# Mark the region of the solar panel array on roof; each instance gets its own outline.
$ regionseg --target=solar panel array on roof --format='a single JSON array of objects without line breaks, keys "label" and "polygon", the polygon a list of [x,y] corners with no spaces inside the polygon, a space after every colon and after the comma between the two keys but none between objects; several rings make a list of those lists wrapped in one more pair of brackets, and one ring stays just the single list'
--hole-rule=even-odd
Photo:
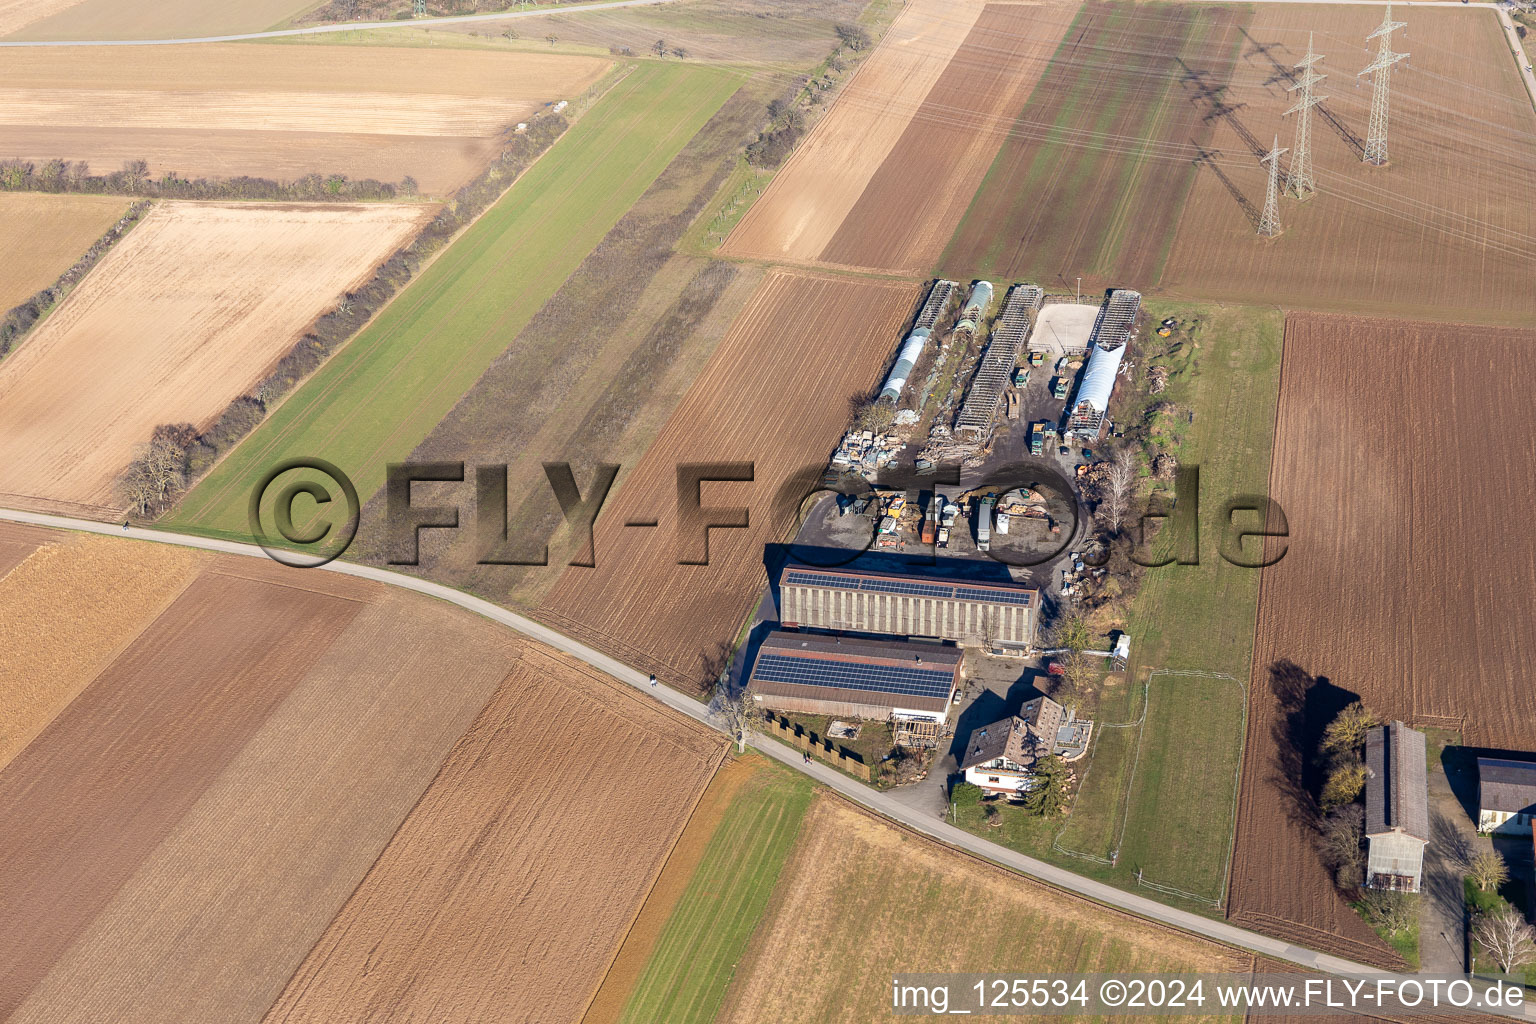
[{"label": "solar panel array on roof", "polygon": [[758,679],[765,681],[894,694],[905,696],[947,699],[954,680],[954,670],[935,670],[930,668],[894,667],[832,661],[822,659],[763,653],[759,656],[753,674]]},{"label": "solar panel array on roof", "polygon": [[1026,590],[996,589],[932,582],[920,583],[897,579],[862,578],[831,574],[799,571],[788,571],[782,581],[787,585],[814,586],[836,589],[886,593],[900,595],[1028,606],[1031,602],[1031,592]]}]

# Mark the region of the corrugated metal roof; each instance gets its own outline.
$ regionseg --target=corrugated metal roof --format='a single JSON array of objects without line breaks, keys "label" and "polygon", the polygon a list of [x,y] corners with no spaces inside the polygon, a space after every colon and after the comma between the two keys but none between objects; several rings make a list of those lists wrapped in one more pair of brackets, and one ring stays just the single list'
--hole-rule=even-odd
[{"label": "corrugated metal roof", "polygon": [[1037,593],[1034,588],[1012,582],[975,580],[922,576],[849,569],[844,567],[813,567],[789,564],[780,577],[780,586],[801,586],[825,589],[880,592],[908,596],[1009,605],[1033,606]]},{"label": "corrugated metal roof", "polygon": [[1106,413],[1114,385],[1115,378],[1127,347],[1123,344],[1108,351],[1096,346],[1092,349],[1073,407],[1086,401],[1099,414]]},{"label": "corrugated metal roof", "polygon": [[1398,720],[1372,729],[1367,734],[1366,759],[1368,774],[1366,785],[1366,836],[1398,831],[1426,842],[1429,838],[1426,745],[1424,734],[1411,729]]}]

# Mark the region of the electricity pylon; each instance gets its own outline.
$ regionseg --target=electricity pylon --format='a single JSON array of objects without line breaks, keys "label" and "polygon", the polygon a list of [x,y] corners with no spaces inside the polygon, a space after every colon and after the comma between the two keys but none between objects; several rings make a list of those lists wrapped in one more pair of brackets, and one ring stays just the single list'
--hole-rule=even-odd
[{"label": "electricity pylon", "polygon": [[1259,237],[1273,238],[1281,232],[1278,198],[1279,190],[1279,157],[1289,150],[1278,147],[1278,137],[1276,134],[1271,151],[1260,161],[1269,165],[1269,172],[1265,203],[1258,228]]},{"label": "electricity pylon", "polygon": [[1314,72],[1313,66],[1323,59],[1313,51],[1313,38],[1310,32],[1307,55],[1293,67],[1301,73],[1299,79],[1288,87],[1289,91],[1301,90],[1301,97],[1284,114],[1299,114],[1296,126],[1294,156],[1288,168],[1286,190],[1300,200],[1310,198],[1316,191],[1310,148],[1311,109],[1328,98],[1314,94],[1314,87],[1327,77]]},{"label": "electricity pylon", "polygon": [[1410,55],[1395,53],[1391,46],[1391,35],[1396,29],[1406,27],[1406,23],[1392,21],[1391,4],[1388,2],[1383,23],[1366,40],[1380,39],[1377,55],[1372,63],[1358,73],[1357,77],[1369,74],[1373,75],[1373,93],[1367,140],[1363,156],[1363,161],[1378,166],[1386,164],[1388,157],[1387,142],[1390,76],[1392,66]]}]

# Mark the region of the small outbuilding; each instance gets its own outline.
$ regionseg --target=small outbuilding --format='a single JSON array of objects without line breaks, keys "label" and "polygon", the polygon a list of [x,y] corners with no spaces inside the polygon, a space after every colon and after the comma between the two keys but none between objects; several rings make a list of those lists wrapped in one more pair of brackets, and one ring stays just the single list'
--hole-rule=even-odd
[{"label": "small outbuilding", "polygon": [[1369,730],[1366,746],[1366,817],[1365,830],[1368,846],[1366,884],[1369,888],[1418,893],[1422,883],[1424,849],[1429,839],[1426,742],[1424,734],[1396,721]]},{"label": "small outbuilding", "polygon": [[1531,834],[1533,818],[1536,814],[1536,763],[1531,762],[1479,757],[1477,761],[1479,776],[1479,832],[1502,834]]}]

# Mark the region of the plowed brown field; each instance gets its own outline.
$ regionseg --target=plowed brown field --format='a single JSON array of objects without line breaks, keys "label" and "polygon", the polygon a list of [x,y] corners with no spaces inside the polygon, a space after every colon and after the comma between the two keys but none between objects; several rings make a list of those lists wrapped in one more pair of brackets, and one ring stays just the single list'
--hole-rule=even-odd
[{"label": "plowed brown field", "polygon": [[1536,429],[1529,423],[1526,381],[1536,372],[1536,332],[1304,314],[1287,318],[1277,436],[1270,487],[1289,519],[1289,550],[1262,575],[1238,838],[1228,910],[1235,920],[1366,961],[1391,962],[1393,956],[1337,896],[1281,783],[1295,774],[1285,769],[1274,729],[1283,712],[1270,682],[1270,666],[1288,660],[1316,680],[1303,721],[1306,731],[1320,731],[1330,707],[1356,695],[1379,713],[1420,725],[1457,728],[1468,745],[1529,750],[1536,725],[1528,669],[1536,655],[1536,612],[1528,586],[1536,571],[1536,547],[1521,513],[1536,464]]},{"label": "plowed brown field", "polygon": [[1071,3],[989,4],[927,95],[912,120],[818,258],[825,263],[878,268],[907,273],[926,273],[938,260],[993,159],[1008,136],[1016,116],[1044,71],[1078,9]]},{"label": "plowed brown field", "polygon": [[[521,645],[502,628],[451,606],[383,589],[297,683],[116,894],[8,1021],[59,1024],[73,1021],[158,1022],[259,1021],[433,778],[443,758],[514,664]],[[256,564],[226,564],[225,569],[294,582],[292,575]]]},{"label": "plowed brown field", "polygon": [[396,181],[409,174],[429,194],[449,193],[474,175],[495,151],[497,136],[546,102],[577,96],[603,74],[609,63],[599,58],[549,54],[321,46],[215,45],[158,48],[90,47],[7,51],[7,76],[0,94],[0,158],[84,160],[98,173],[117,169],[125,160],[144,158],[154,176],[173,170],[183,177],[255,175],[288,181],[313,172]]},{"label": "plowed brown field", "polygon": [[824,265],[843,265],[910,274],[924,273],[935,262],[1076,11],[1072,4],[935,4],[919,1],[906,9],[858,75],[727,240],[723,251],[732,255]]},{"label": "plowed brown field", "polygon": [[0,193],[0,253],[5,254],[0,266],[0,311],[7,310],[54,282],[127,210],[128,200],[118,197]]},{"label": "plowed brown field", "polygon": [[363,279],[432,212],[429,206],[161,203],[111,251],[67,300],[0,365],[0,497],[11,503],[94,513],[119,508],[113,482],[159,423],[185,421],[206,426],[286,352],[310,321]]},{"label": "plowed brown field", "polygon": [[[770,272],[637,466],[617,482],[620,489],[600,515],[595,532],[595,568],[568,567],[536,615],[623,660],[691,688],[703,684],[703,664],[733,640],[764,580],[764,545],[784,538],[801,498],[780,493],[794,479],[818,482],[827,457],[849,417],[849,398],[870,388],[891,356],[918,290],[915,284]],[[749,528],[711,531],[707,565],[678,564],[678,468],[681,463],[751,462],[754,482],[704,483],[701,505],[748,508]],[[654,520],[655,528],[624,525]]]},{"label": "plowed brown field", "polygon": [[723,752],[722,739],[701,725],[666,714],[649,701],[587,667],[531,645],[522,661],[450,755],[440,774],[269,1013],[269,1022],[431,1021],[574,1020],[580,1017]]},{"label": "plowed brown field", "polygon": [[1080,275],[1086,288],[1127,285],[1143,287],[1156,280],[1174,234],[1181,202],[1192,180],[1194,147],[1211,132],[1193,95],[1197,81],[1218,89],[1229,72],[1251,10],[1240,5],[1148,4],[1088,0],[1058,51],[1046,52],[1050,64],[1019,114],[942,259],[943,274],[1033,281],[1070,290]]},{"label": "plowed brown field", "polygon": [[354,601],[208,574],[199,579],[0,774],[0,819],[14,824],[0,833],[0,887],[7,895],[0,907],[0,1015],[8,1016],[105,908],[123,885],[199,799],[218,774],[358,611]]},{"label": "plowed brown field", "polygon": [[983,7],[974,1],[916,0],[908,5],[825,117],[818,123],[726,241],[721,252],[734,256],[816,262],[883,162],[901,140],[928,93],[971,30]]},{"label": "plowed brown field", "polygon": [[[1374,6],[1258,5],[1224,99],[1238,111],[1215,122],[1210,161],[1199,170],[1162,281],[1168,292],[1249,303],[1496,323],[1529,323],[1536,307],[1536,206],[1528,200],[1536,189],[1536,120],[1493,11],[1414,7],[1394,8],[1394,16],[1409,26],[1394,42],[1412,58],[1391,77],[1390,167],[1364,166],[1355,142],[1366,134],[1371,89],[1352,83],[1366,60],[1364,37],[1380,23],[1383,12]],[[1283,77],[1302,56],[1313,31],[1322,61],[1326,117],[1314,118],[1312,142],[1319,195],[1304,204],[1285,199],[1281,205],[1283,236],[1261,243],[1252,222],[1264,201],[1265,174],[1250,144],[1293,146],[1294,118],[1281,117],[1296,95],[1285,91]]]}]

